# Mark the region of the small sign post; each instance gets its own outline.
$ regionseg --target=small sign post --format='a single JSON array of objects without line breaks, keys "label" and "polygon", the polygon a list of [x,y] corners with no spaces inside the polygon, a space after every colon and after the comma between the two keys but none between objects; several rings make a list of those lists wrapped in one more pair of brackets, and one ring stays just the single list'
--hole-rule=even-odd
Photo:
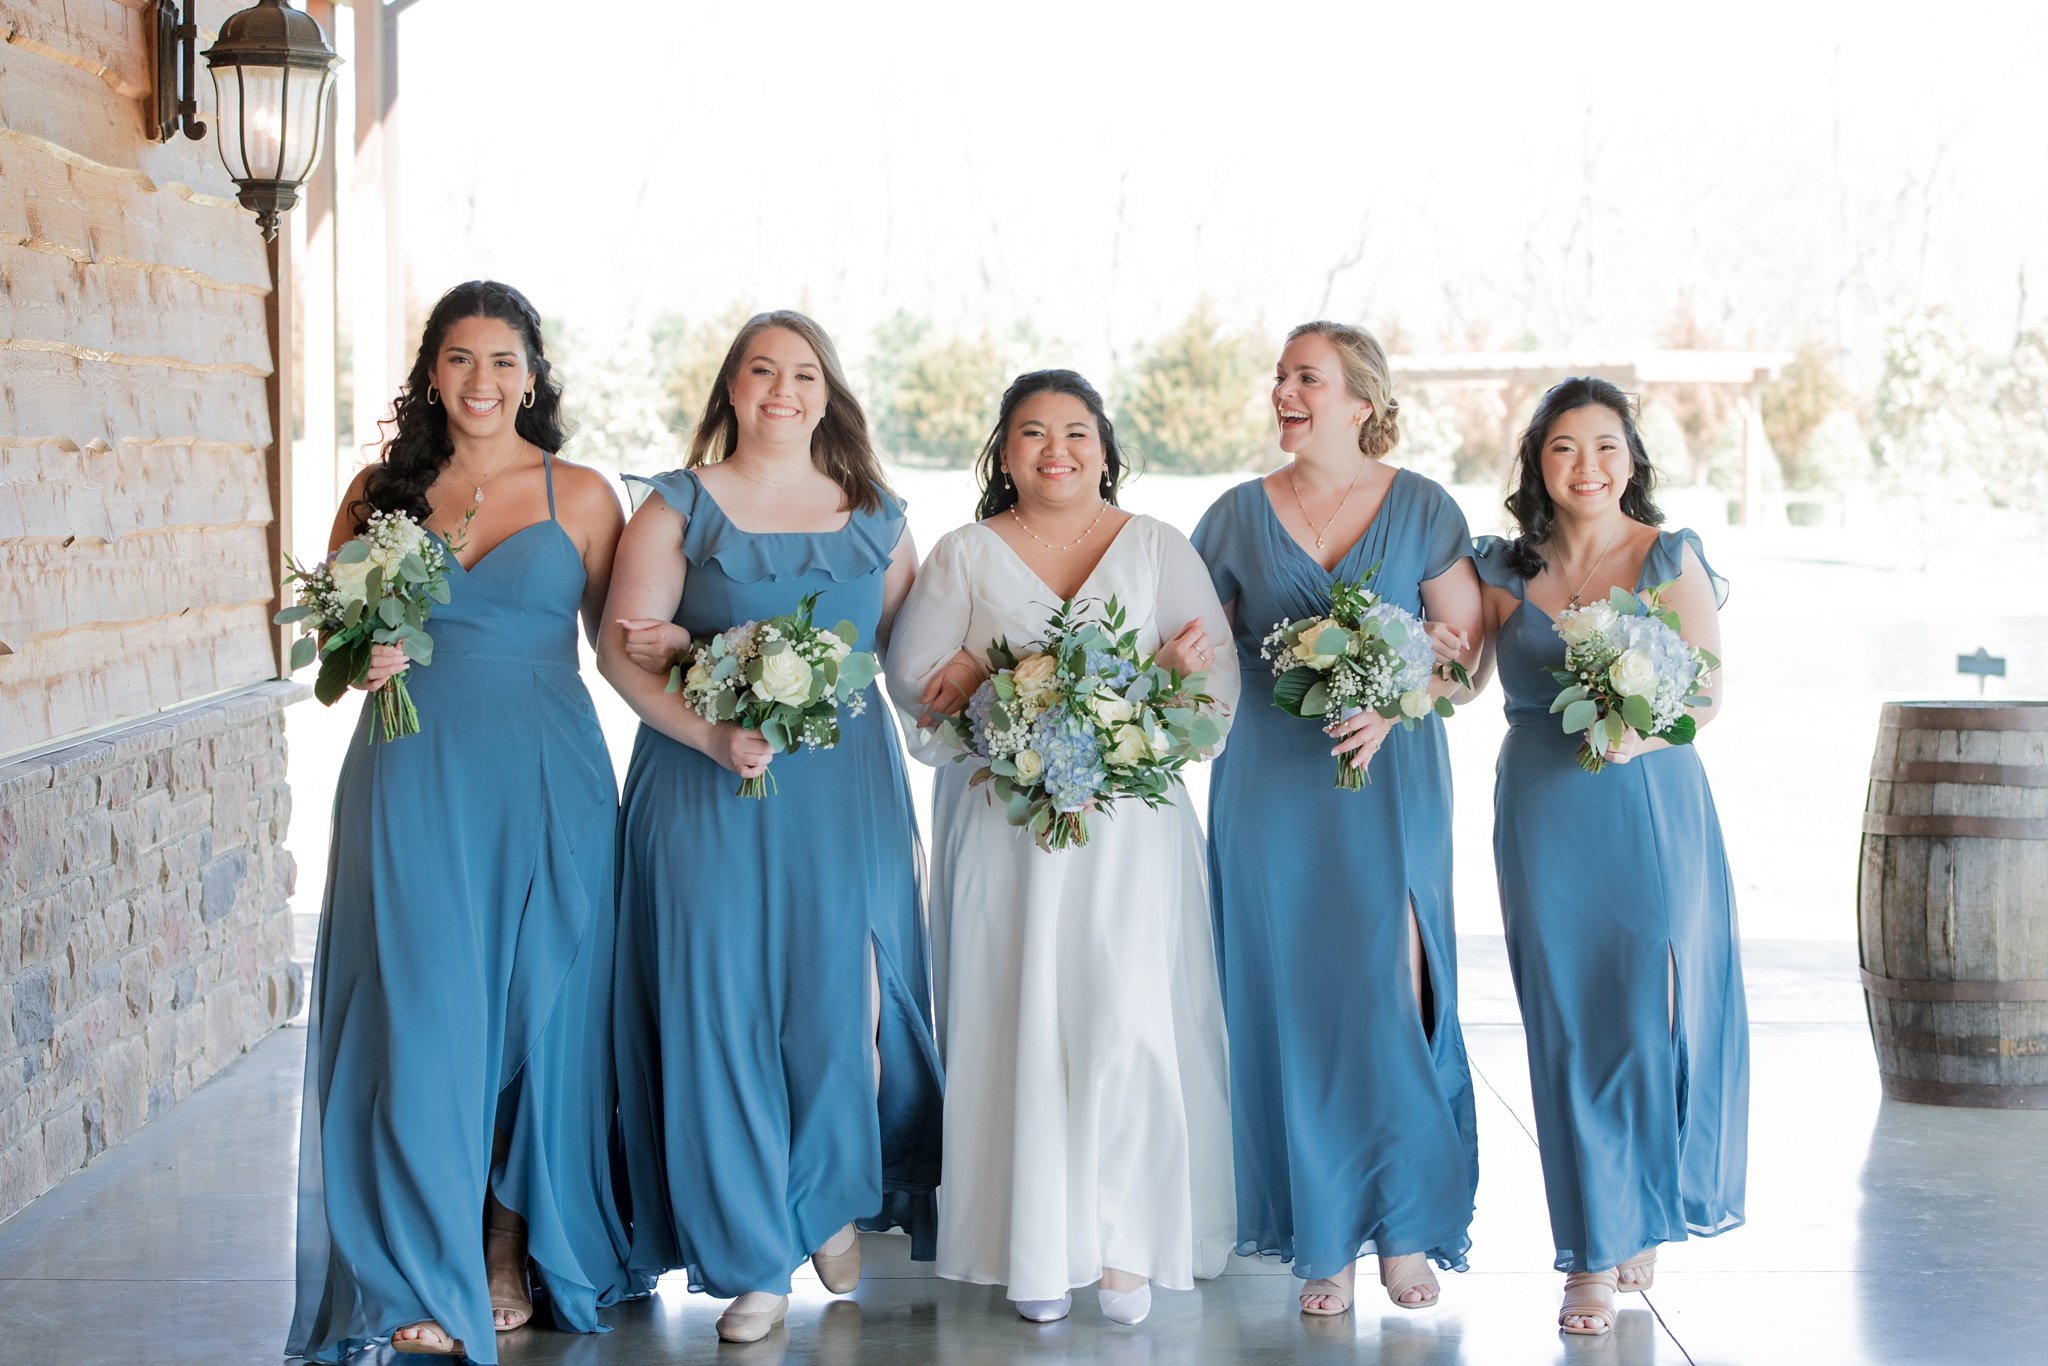
[{"label": "small sign post", "polygon": [[1958,656],[1957,671],[1965,675],[1974,675],[1978,678],[1980,695],[1984,694],[1987,678],[1992,677],[2004,677],[2006,673],[2006,661],[2004,657],[1991,656],[1985,648],[1981,647],[1973,654]]}]

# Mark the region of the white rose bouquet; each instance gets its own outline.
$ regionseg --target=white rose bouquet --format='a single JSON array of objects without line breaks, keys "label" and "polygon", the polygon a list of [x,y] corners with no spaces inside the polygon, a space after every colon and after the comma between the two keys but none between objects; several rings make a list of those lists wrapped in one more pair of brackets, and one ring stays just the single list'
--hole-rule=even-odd
[{"label": "white rose bouquet", "polygon": [[971,785],[988,784],[993,798],[1003,801],[1010,825],[1029,828],[1040,848],[1050,851],[1088,843],[1087,812],[1111,812],[1117,799],[1129,797],[1155,808],[1167,802],[1184,766],[1221,743],[1224,731],[1216,699],[1204,692],[1205,674],[1179,675],[1138,654],[1135,630],[1125,630],[1125,612],[1112,596],[1099,620],[1083,620],[1082,605],[1068,599],[1050,620],[1045,639],[1020,655],[1005,639],[991,643],[986,655],[992,672],[969,699],[963,715],[942,721],[939,734],[959,752],[955,761],[981,761]]},{"label": "white rose bouquet", "polygon": [[1561,714],[1565,733],[1587,733],[1577,757],[1581,768],[1596,774],[1606,765],[1602,755],[1632,733],[1678,745],[1692,742],[1697,726],[1687,707],[1710,705],[1703,693],[1719,660],[1682,639],[1678,615],[1662,607],[1660,595],[1667,582],[1638,596],[1616,587],[1608,599],[1562,612],[1553,627],[1566,646],[1566,667],[1551,672],[1563,687],[1549,710]]},{"label": "white rose bouquet", "polygon": [[[880,670],[875,654],[853,651],[859,632],[852,621],[842,621],[828,631],[813,625],[812,614],[819,594],[804,596],[795,613],[762,621],[748,621],[691,644],[671,670],[666,692],[680,692],[692,710],[712,723],[734,721],[744,728],[758,731],[778,753],[834,747],[838,741],[840,707],[857,716],[865,711],[865,692]],[[772,772],[743,780],[737,796],[764,799],[776,784]]]},{"label": "white rose bouquet", "polygon": [[[314,686],[317,699],[330,706],[369,671],[372,644],[397,645],[414,663],[431,664],[433,643],[424,626],[433,606],[450,601],[447,559],[455,547],[446,547],[406,513],[373,511],[365,532],[339,547],[328,559],[307,569],[288,557],[285,583],[296,587],[296,604],[275,614],[275,624],[299,623],[304,633],[294,642],[289,665],[296,671],[318,656],[322,662]],[[388,741],[418,733],[421,724],[403,672],[393,675],[375,695],[379,725],[372,738]]]},{"label": "white rose bouquet", "polygon": [[[1260,653],[1274,674],[1273,703],[1292,716],[1314,719],[1352,715],[1368,709],[1411,730],[1421,718],[1433,713],[1448,717],[1454,710],[1448,699],[1430,697],[1429,686],[1435,670],[1435,654],[1419,618],[1380,597],[1366,585],[1377,571],[1377,567],[1355,582],[1332,582],[1328,615],[1280,622],[1263,640]],[[1366,773],[1340,754],[1333,786],[1360,791],[1369,780]],[[1460,684],[1469,681],[1461,664],[1451,663],[1448,671]]]}]

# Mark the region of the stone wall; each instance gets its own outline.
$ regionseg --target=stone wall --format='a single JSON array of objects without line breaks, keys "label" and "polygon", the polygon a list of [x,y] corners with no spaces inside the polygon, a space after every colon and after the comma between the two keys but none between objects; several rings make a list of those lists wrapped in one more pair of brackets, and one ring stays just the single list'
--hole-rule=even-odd
[{"label": "stone wall", "polygon": [[291,957],[294,861],[283,845],[292,801],[285,779],[284,706],[307,691],[300,684],[272,683],[0,769],[0,1220],[181,1099],[296,1012],[303,984]]}]

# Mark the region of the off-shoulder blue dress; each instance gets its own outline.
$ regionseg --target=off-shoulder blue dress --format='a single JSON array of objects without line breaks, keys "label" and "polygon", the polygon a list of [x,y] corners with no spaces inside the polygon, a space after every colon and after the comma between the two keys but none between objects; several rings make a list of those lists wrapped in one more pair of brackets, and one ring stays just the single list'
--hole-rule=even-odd
[{"label": "off-shoulder blue dress", "polygon": [[[738,778],[702,753],[642,725],[626,775],[620,829],[620,919],[616,1024],[621,1128],[634,1219],[629,1264],[640,1283],[674,1267],[686,1267],[691,1287],[722,1296],[788,1290],[792,1271],[848,1222],[909,1230],[917,1258],[933,1256],[939,1164],[940,1074],[933,1034],[918,841],[897,731],[878,690],[859,716],[843,710],[835,748],[776,755],[769,769],[777,788],[763,800],[737,797]],[[817,620],[855,622],[859,649],[874,649],[887,568],[905,522],[893,498],[832,532],[755,534],[736,528],[690,470],[641,479],[685,520],[686,583],[675,619],[695,637],[795,610],[802,596],[818,592]],[[868,1026],[870,948],[881,988],[879,1095]]]},{"label": "off-shoulder blue dress", "polygon": [[[1330,738],[1313,722],[1290,716],[1271,703],[1272,677],[1258,650],[1278,621],[1324,614],[1332,580],[1357,580],[1378,567],[1372,586],[1388,600],[1421,615],[1420,587],[1471,555],[1466,520],[1447,492],[1424,476],[1399,470],[1375,519],[1332,572],[1324,570],[1282,527],[1261,479],[1235,485],[1206,512],[1193,539],[1232,618],[1244,688],[1230,744],[1215,765],[1210,798],[1212,896],[1229,1039],[1240,1253],[1288,1256],[1298,1278],[1340,1275],[1366,1247],[1388,1257],[1423,1251],[1442,1267],[1464,1269],[1478,1178],[1471,1074],[1459,1024],[1451,882],[1451,779],[1443,722],[1433,715],[1389,734],[1369,768],[1371,784],[1357,792],[1336,789]],[[1408,921],[1412,903],[1426,958],[1431,1012],[1425,1029],[1409,970]]]},{"label": "off-shoulder blue dress", "polygon": [[[578,673],[577,618],[587,578],[578,549],[553,514],[552,463],[547,463],[551,518],[521,529],[468,570],[450,560],[450,601],[431,612],[434,658],[406,675],[422,724],[418,735],[370,744],[375,707],[365,704],[336,789],[327,890],[318,932],[302,1117],[296,1308],[287,1353],[332,1362],[418,1320],[436,1320],[480,1364],[498,1360],[481,1235],[486,1187],[526,1220],[540,1313],[567,1330],[599,1332],[595,1311],[623,1292],[625,1233],[615,1200],[608,1143],[615,1096],[607,1025],[611,1015],[615,778],[592,703]],[[492,1164],[493,1127],[507,1139],[507,1157]]]},{"label": "off-shoulder blue dress", "polygon": [[[1564,732],[1549,707],[1561,687],[1549,671],[1563,668],[1565,649],[1548,616],[1526,599],[1525,582],[1508,564],[1508,543],[1492,536],[1479,541],[1477,565],[1483,581],[1523,599],[1500,629],[1495,648],[1509,726],[1497,767],[1495,852],[1510,963],[1525,1026],[1541,1156],[1559,1271],[1606,1270],[1657,1243],[1720,1233],[1744,1220],[1749,1041],[1732,883],[1715,806],[1698,752],[1692,745],[1663,748],[1591,775],[1575,761],[1582,734]],[[1689,546],[1724,599],[1726,585],[1706,567],[1698,536],[1689,531],[1659,533],[1638,575],[1636,591],[1677,579]],[[1667,979],[1675,972],[1676,1018],[1669,1011]]]}]

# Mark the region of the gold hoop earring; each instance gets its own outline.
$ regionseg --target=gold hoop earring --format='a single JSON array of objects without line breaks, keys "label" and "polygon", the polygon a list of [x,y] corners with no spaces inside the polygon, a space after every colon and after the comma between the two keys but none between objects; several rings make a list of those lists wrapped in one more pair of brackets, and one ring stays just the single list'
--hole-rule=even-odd
[{"label": "gold hoop earring", "polygon": [[528,389],[521,404],[521,408],[530,409],[535,405],[537,391],[534,389]]},{"label": "gold hoop earring", "polygon": [[426,397],[426,403],[430,406],[434,406],[438,404],[438,389],[430,383]]}]

